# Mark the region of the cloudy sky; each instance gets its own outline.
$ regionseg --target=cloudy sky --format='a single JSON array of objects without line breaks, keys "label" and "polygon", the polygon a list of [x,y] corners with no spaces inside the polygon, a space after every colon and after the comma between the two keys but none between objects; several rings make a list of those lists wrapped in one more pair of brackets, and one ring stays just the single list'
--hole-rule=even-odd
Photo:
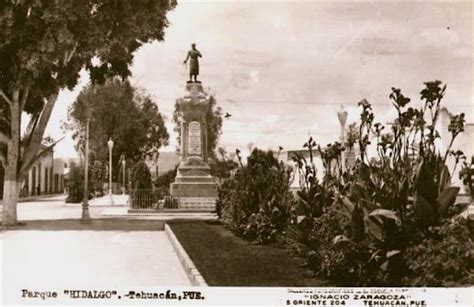
[{"label": "cloudy sky", "polygon": [[[182,63],[192,41],[202,53],[200,77],[205,87],[216,96],[219,105],[234,116],[225,121],[219,145],[231,151],[238,147],[244,150],[250,142],[261,148],[276,148],[280,145],[288,149],[301,147],[311,133],[322,145],[337,139],[339,131],[336,112],[343,106],[349,113],[348,123],[358,119],[356,103],[364,97],[374,104],[376,120],[386,122],[393,114],[388,99],[391,86],[398,87],[416,103],[424,81],[440,79],[448,85],[445,104],[451,112],[468,112],[468,119],[472,121],[473,104],[472,83],[472,5],[459,3],[399,3],[374,1],[369,3],[277,2],[238,3],[227,2],[181,2],[169,16],[171,24],[167,31],[165,41],[144,46],[137,52],[132,70],[132,83],[145,89],[153,95],[160,109],[168,118],[168,131],[174,130],[171,118],[175,99],[183,94],[187,73]],[[67,120],[67,109],[79,91],[80,85],[75,91],[62,93],[46,133],[56,138],[67,136],[56,148],[56,156],[76,156],[69,134],[60,130],[61,121]],[[173,132],[167,150],[174,150],[176,137]],[[83,75],[81,86],[87,82],[87,75]]]}]

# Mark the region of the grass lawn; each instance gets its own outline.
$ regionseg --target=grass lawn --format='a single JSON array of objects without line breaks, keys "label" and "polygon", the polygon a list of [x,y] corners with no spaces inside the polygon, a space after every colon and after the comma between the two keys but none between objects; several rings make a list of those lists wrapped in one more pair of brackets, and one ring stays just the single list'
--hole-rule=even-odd
[{"label": "grass lawn", "polygon": [[259,245],[254,245],[236,236],[222,225],[215,222],[195,221],[172,221],[169,225],[206,281],[211,286],[278,286],[283,287],[326,286],[320,279],[311,277],[310,272],[302,268],[303,261],[290,254],[285,250],[271,246]]}]

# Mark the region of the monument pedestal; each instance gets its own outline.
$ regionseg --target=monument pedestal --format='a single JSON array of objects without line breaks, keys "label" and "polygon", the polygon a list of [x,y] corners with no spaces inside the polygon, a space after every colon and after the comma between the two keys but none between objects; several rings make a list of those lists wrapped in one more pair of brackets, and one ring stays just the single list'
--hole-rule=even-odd
[{"label": "monument pedestal", "polygon": [[213,178],[210,173],[210,169],[207,163],[207,131],[206,114],[209,102],[209,98],[203,89],[201,83],[192,83],[188,82],[186,88],[187,92],[182,98],[178,99],[177,108],[180,115],[181,121],[180,125],[181,161],[178,167],[177,174],[175,182],[171,184],[171,195],[177,199],[179,209],[185,209],[203,211],[214,211],[217,195],[217,186]]}]

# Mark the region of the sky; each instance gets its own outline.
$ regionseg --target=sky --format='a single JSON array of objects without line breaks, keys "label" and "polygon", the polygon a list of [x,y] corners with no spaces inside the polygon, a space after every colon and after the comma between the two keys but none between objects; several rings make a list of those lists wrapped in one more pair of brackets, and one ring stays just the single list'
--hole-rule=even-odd
[{"label": "sky", "polygon": [[[399,3],[383,1],[331,3],[327,2],[225,2],[181,1],[169,15],[170,24],[164,41],[147,44],[137,51],[132,68],[131,83],[149,92],[166,118],[166,124],[170,135],[170,144],[162,151],[174,151],[177,143],[172,116],[175,99],[183,95],[188,73],[182,63],[193,41],[204,56],[200,60],[200,79],[206,89],[216,97],[218,105],[233,116],[224,120],[223,131],[218,145],[232,151],[238,148],[245,152],[249,142],[262,149],[275,149],[282,145],[285,149],[300,149],[310,134],[322,145],[339,139],[339,127],[337,112],[343,108],[349,112],[348,123],[358,120],[357,102],[364,98],[374,104],[376,121],[387,122],[395,115],[388,98],[392,87],[400,88],[416,105],[420,103],[419,94],[425,81],[440,80],[448,85],[444,105],[453,113],[466,112],[469,121],[473,121],[472,3]],[[57,139],[64,136],[64,140],[57,145],[55,153],[58,157],[76,157],[70,133],[61,130],[61,123],[67,120],[67,111],[82,87],[88,82],[88,75],[83,72],[80,84],[72,91],[62,91],[45,134]]]}]

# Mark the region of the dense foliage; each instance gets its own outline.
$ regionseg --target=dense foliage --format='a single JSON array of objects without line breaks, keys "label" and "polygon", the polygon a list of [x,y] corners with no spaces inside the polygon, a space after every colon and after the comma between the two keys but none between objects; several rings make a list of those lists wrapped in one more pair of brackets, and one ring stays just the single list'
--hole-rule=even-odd
[{"label": "dense foliage", "polygon": [[[67,189],[68,195],[66,199],[66,203],[79,203],[83,201],[84,197],[84,168],[71,162],[67,183]],[[93,190],[92,185],[88,185],[89,193],[88,197],[91,198],[91,194]]]},{"label": "dense foliage", "polygon": [[152,187],[152,183],[151,174],[149,169],[145,162],[141,161],[140,161],[133,166],[132,173],[132,179],[131,177],[132,185],[132,189],[151,189]]},{"label": "dense foliage", "polygon": [[226,180],[219,188],[218,211],[225,223],[238,234],[246,238],[262,243],[274,241],[279,233],[284,230],[289,220],[294,198],[289,191],[289,172],[283,163],[278,162],[272,151],[263,151],[255,148],[249,157],[245,166],[241,164],[234,176]]},{"label": "dense foliage", "polygon": [[104,184],[107,180],[107,170],[104,164],[97,160],[95,160],[90,164],[89,169],[89,183],[90,187],[94,193],[94,194],[99,196],[103,196],[104,192]]},{"label": "dense foliage", "polygon": [[89,142],[91,160],[97,160],[108,164],[109,157],[108,140],[112,139],[114,143],[112,152],[113,174],[114,179],[121,168],[116,166],[123,155],[131,162],[139,161],[147,155],[156,155],[159,148],[163,145],[167,145],[169,136],[162,116],[156,104],[148,94],[133,87],[129,82],[115,79],[107,81],[103,86],[89,86],[83,89],[69,110],[69,122],[64,126],[73,132],[73,138],[76,142],[76,149],[83,150],[85,138],[84,129],[88,117],[90,119]]},{"label": "dense foliage", "polygon": [[[0,110],[1,115],[0,134],[0,159],[6,160],[3,223],[7,225],[14,225],[17,221],[16,205],[20,183],[35,161],[36,157],[41,150],[41,142],[60,90],[67,88],[72,89],[77,84],[80,70],[87,69],[93,83],[103,83],[105,79],[115,76],[125,78],[130,75],[129,67],[132,63],[135,51],[145,43],[155,40],[163,40],[165,30],[168,25],[167,14],[176,5],[175,1],[159,0],[116,1],[112,0],[82,1],[71,0],[56,1],[27,0],[23,1],[0,1],[0,88]],[[31,114],[24,142],[20,143],[23,112]]]},{"label": "dense foliage", "polygon": [[[470,168],[462,152],[451,148],[456,138],[464,129],[464,114],[452,116],[449,131],[451,135],[446,152],[440,153],[436,141],[439,137],[436,127],[441,104],[446,88],[440,81],[426,82],[420,94],[423,103],[419,108],[407,107],[411,100],[402,94],[400,89],[393,88],[389,97],[397,113],[397,117],[389,129],[376,121],[370,103],[364,99],[359,104],[361,111],[359,126],[351,125],[351,132],[343,144],[338,142],[322,147],[311,137],[305,145],[310,157],[294,156],[297,177],[301,186],[297,194],[295,210],[291,209],[284,182],[288,179],[283,167],[277,167],[270,157],[258,152],[251,155],[247,166],[241,166],[235,175],[224,182],[219,190],[219,202],[222,207],[221,217],[242,235],[252,234],[261,243],[272,241],[260,239],[270,232],[272,238],[282,235],[296,252],[305,258],[308,266],[318,275],[327,279],[335,286],[465,286],[473,283],[473,221],[464,219],[459,213],[465,209],[465,205],[455,203],[460,188],[451,186],[451,173],[445,161],[452,156],[456,165],[462,161],[465,169]],[[269,195],[279,195],[286,211],[277,227],[269,227],[272,214],[258,214]],[[316,158],[322,160],[323,170],[316,170]],[[461,173],[466,184],[473,178]],[[370,149],[376,152],[375,156],[369,154]],[[322,172],[318,180],[317,171]],[[355,155],[358,159],[350,160]]]},{"label": "dense foliage", "polygon": [[423,232],[417,240],[408,246],[405,251],[405,259],[409,274],[404,278],[403,283],[408,286],[413,286],[422,287],[427,285],[441,287],[472,286],[474,282],[474,274],[473,270],[474,260],[474,251],[472,241],[474,231],[472,222],[460,217],[445,222],[442,226],[431,227]]},{"label": "dense foliage", "polygon": [[234,170],[238,168],[239,164],[231,157],[228,155],[224,149],[220,147],[218,150],[220,157],[218,156],[210,159],[209,163],[211,174],[213,177],[217,179],[218,183],[222,183],[225,179],[229,178]]},{"label": "dense foliage", "polygon": [[474,156],[472,156],[470,161],[464,160],[462,163],[462,167],[459,173],[459,176],[463,183],[467,191],[471,195],[471,199],[474,198]]},{"label": "dense foliage", "polygon": [[[340,167],[343,152],[347,149],[337,143],[328,145],[325,149],[318,148],[324,167],[324,178],[321,184],[313,176],[315,170],[304,165],[313,165],[312,156],[308,162],[303,159],[296,159],[298,167],[304,175],[304,184],[299,195],[299,207],[307,208],[299,224],[292,227],[306,257],[310,266],[319,274],[332,280],[336,285],[369,286],[415,285],[420,286],[465,285],[472,273],[472,261],[470,252],[474,246],[472,240],[472,229],[464,225],[470,222],[455,223],[451,220],[459,211],[453,207],[460,188],[451,186],[450,173],[445,163],[450,154],[459,162],[462,152],[450,150],[454,140],[463,130],[464,114],[453,116],[449,128],[451,138],[446,153],[440,154],[435,142],[439,135],[435,128],[446,87],[438,81],[428,82],[420,94],[424,103],[419,109],[408,107],[410,100],[394,87],[389,97],[398,114],[390,132],[382,133],[385,128],[381,123],[374,123],[375,118],[370,103],[364,100],[359,103],[361,114],[357,142],[346,142],[345,147],[350,147],[357,143],[359,151],[357,162],[345,170]],[[370,140],[375,138],[377,156],[369,160],[368,153]],[[449,266],[459,268],[448,274],[440,268],[442,262],[447,262]],[[311,138],[305,146],[310,149],[317,144]]]},{"label": "dense foliage", "polygon": [[166,197],[164,196],[169,196],[170,192],[170,186],[175,180],[177,173],[177,167],[175,167],[175,168],[157,177],[154,182],[154,186],[159,193],[161,198]]}]

